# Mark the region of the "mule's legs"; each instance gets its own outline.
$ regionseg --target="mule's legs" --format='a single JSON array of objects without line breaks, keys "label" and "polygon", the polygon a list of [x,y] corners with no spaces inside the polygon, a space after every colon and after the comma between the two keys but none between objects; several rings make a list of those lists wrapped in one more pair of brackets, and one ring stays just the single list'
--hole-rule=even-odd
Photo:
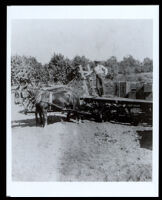
[{"label": "mule's legs", "polygon": [[78,112],[76,112],[76,116],[78,123],[79,125],[79,123],[83,123],[82,117],[79,113],[78,115]]},{"label": "mule's legs", "polygon": [[76,116],[77,122],[78,124],[82,121],[80,121],[80,117],[77,113]]},{"label": "mule's legs", "polygon": [[36,126],[38,125],[38,114],[36,110],[35,114]]},{"label": "mule's legs", "polygon": [[41,126],[43,123],[42,114],[43,113],[39,111],[40,122]]},{"label": "mule's legs", "polygon": [[47,109],[44,114],[45,118],[45,127],[47,124],[47,120],[48,118],[47,113]]},{"label": "mule's legs", "polygon": [[103,122],[103,116],[102,112],[100,112],[99,117],[101,122]]},{"label": "mule's legs", "polygon": [[[67,116],[66,120],[69,121],[70,121],[70,115],[72,118],[74,115],[76,122],[77,120],[78,125],[81,121],[82,123],[80,116],[77,111],[74,111],[70,112],[70,110],[67,114]],[[71,115],[72,113],[72,116]]]},{"label": "mule's legs", "polygon": [[69,121],[70,121],[70,117],[71,113],[70,110],[67,114],[66,120]]},{"label": "mule's legs", "polygon": [[44,128],[47,124],[47,110],[44,110],[43,114],[42,112],[43,118],[43,126]]}]

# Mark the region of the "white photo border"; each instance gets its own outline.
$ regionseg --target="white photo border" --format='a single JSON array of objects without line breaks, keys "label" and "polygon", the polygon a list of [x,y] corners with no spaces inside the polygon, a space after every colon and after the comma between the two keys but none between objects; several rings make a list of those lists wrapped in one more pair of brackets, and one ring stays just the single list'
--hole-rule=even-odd
[{"label": "white photo border", "polygon": [[[158,187],[159,165],[159,115],[158,117],[159,109],[159,6],[8,6],[7,9],[7,167],[7,196],[16,197],[88,197],[158,197]],[[153,171],[152,182],[16,182],[12,181],[12,156],[11,147],[12,143],[11,124],[11,66],[11,21],[14,19],[152,19],[153,21],[153,152]]]}]

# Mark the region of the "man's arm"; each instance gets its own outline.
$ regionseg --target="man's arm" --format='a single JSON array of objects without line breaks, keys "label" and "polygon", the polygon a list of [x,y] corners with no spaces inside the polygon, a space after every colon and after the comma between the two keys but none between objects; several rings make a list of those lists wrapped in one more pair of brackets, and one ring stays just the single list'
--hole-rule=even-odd
[{"label": "man's arm", "polygon": [[108,70],[106,67],[102,66],[102,68],[105,72],[105,76],[106,74],[107,76]]},{"label": "man's arm", "polygon": [[89,65],[88,63],[87,68],[88,69],[85,73],[84,71],[85,75],[85,76],[89,76],[93,71],[91,70]]},{"label": "man's arm", "polygon": [[88,66],[88,71],[84,71],[81,66],[80,64],[79,68],[80,68],[79,72],[81,73],[83,78],[84,78],[92,73],[94,71],[89,71],[90,68]]},{"label": "man's arm", "polygon": [[83,75],[87,76],[89,75],[94,71],[89,71],[87,72],[88,71],[84,72],[85,74]]}]

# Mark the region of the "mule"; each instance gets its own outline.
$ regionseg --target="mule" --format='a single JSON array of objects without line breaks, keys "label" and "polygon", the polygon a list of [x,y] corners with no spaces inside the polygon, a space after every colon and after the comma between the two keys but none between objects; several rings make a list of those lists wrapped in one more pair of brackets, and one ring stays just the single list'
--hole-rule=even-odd
[{"label": "mule", "polygon": [[40,121],[40,122],[43,127],[47,125],[47,112],[49,108],[49,106],[51,106],[53,111],[58,111],[67,112],[67,116],[66,119],[68,122],[73,115],[77,120],[79,123],[80,117],[77,111],[79,109],[80,105],[80,100],[78,96],[70,89],[60,88],[60,90],[46,91],[41,90],[29,91],[29,93],[31,94],[29,95],[35,97],[31,99],[34,99],[33,103],[35,104],[35,112],[36,126],[38,123],[38,115],[39,113]]}]

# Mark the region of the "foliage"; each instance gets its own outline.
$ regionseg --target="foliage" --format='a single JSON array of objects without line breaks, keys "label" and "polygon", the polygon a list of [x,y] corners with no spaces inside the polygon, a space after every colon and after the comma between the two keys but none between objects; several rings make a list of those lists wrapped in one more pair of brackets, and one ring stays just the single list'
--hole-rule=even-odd
[{"label": "foliage", "polygon": [[38,79],[40,82],[42,78],[42,67],[41,63],[38,62],[35,57],[30,57],[20,56],[16,55],[11,57],[11,78],[12,84],[14,84],[18,83],[20,78],[23,78],[27,80],[34,80]]},{"label": "foliage", "polygon": [[[51,82],[56,84],[68,84],[71,80],[76,79],[80,77],[79,69],[79,65],[82,65],[83,70],[87,70],[88,63],[91,69],[95,68],[95,63],[84,56],[76,56],[71,60],[65,57],[61,54],[55,54],[55,53],[51,58],[49,63],[43,65],[37,61],[35,57],[30,57],[15,55],[11,57],[11,76],[12,84],[17,84],[20,78],[20,77],[25,78],[31,81],[36,81],[40,82],[45,83]],[[149,72],[153,72],[153,62],[150,58],[146,58],[141,62],[130,55],[123,57],[122,61],[118,61],[116,57],[113,56],[106,60],[101,62],[108,70],[108,74],[105,78],[115,80],[118,78],[118,74],[125,76],[138,73]]]},{"label": "foliage", "polygon": [[66,58],[61,54],[54,54],[49,63],[49,68],[48,66],[49,74],[49,78],[51,82],[52,82],[52,81],[56,83],[59,82],[64,83],[62,84],[67,84],[69,80],[68,79],[68,74],[71,73],[72,70],[71,65],[71,61],[67,58]]},{"label": "foliage", "polygon": [[119,64],[116,57],[114,56],[111,57],[106,61],[102,64],[104,64],[104,66],[106,66],[108,70],[108,74],[107,74],[106,78],[111,79],[115,79],[116,75],[117,76],[119,68]]},{"label": "foliage", "polygon": [[76,78],[80,77],[79,69],[79,65],[81,65],[83,69],[83,70],[87,70],[87,65],[90,64],[88,59],[84,56],[78,56],[78,55],[74,57],[72,61],[72,65],[73,71],[72,69],[71,76],[72,78],[76,77]]},{"label": "foliage", "polygon": [[139,66],[140,66],[140,62],[137,60],[133,58],[134,57],[130,55],[128,56],[123,58],[123,59],[120,63],[120,69],[121,73],[125,75],[129,74],[134,73],[136,68]]},{"label": "foliage", "polygon": [[149,58],[146,57],[143,61],[142,65],[143,65],[141,72],[152,72],[153,70],[153,61]]},{"label": "foliage", "polygon": [[84,56],[77,56],[79,55],[75,56],[73,60],[72,61],[73,68],[74,67],[81,65],[82,65],[83,70],[87,70],[87,65],[89,62],[89,60]]}]

